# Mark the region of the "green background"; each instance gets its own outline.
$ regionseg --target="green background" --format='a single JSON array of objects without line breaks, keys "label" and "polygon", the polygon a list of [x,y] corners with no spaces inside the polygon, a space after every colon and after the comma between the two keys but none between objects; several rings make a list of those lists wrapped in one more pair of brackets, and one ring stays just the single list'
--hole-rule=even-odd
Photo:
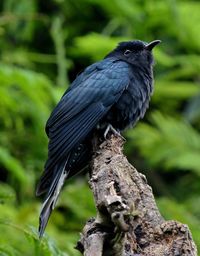
[{"label": "green background", "polygon": [[150,107],[145,117],[135,128],[124,133],[127,139],[125,152],[129,160],[137,169],[145,174],[153,189],[160,211],[166,219],[173,219],[186,223],[190,227],[196,244],[200,249],[200,82],[200,2],[196,1],[164,0],[166,1],[138,0],[42,0],[0,0],[0,170],[0,255],[80,255],[73,249],[86,220],[91,216],[96,216],[92,195],[87,184],[87,176],[81,175],[69,181],[64,189],[48,225],[44,239],[40,243],[37,236],[38,217],[42,199],[35,198],[35,187],[43,168],[47,154],[47,138],[44,131],[45,122],[53,108],[70,83],[80,71],[90,64],[101,59],[122,40],[140,39],[148,42],[159,38],[163,42],[154,50],[155,62],[155,88]]}]

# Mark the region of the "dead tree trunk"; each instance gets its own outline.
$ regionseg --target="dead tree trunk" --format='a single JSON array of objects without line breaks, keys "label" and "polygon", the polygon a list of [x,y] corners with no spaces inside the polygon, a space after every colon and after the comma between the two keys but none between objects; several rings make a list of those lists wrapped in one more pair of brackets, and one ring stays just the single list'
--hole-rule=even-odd
[{"label": "dead tree trunk", "polygon": [[89,182],[94,195],[97,211],[97,217],[91,219],[86,223],[76,248],[86,256],[140,256],[144,255],[153,256],[176,256],[180,255],[197,256],[197,250],[187,225],[174,221],[165,221],[159,212],[155,202],[151,187],[147,183],[146,177],[140,173],[128,162],[126,157],[122,154],[123,145],[123,141],[121,137],[111,136],[111,138],[100,145],[95,151],[92,163],[92,169],[91,178]]}]

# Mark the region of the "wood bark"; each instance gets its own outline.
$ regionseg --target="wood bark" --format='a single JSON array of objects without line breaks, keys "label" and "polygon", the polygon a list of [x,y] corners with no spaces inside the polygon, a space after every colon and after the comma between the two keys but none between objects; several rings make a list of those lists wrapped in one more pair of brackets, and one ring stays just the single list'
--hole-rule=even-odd
[{"label": "wood bark", "polygon": [[95,146],[95,151],[91,166],[91,177],[89,183],[93,193],[97,211],[97,217],[89,220],[85,226],[76,247],[84,256],[141,256],[145,255],[152,256],[176,256],[180,255],[185,256],[197,256],[197,250],[188,227],[188,226],[173,220],[167,221],[162,217],[156,205],[152,190],[148,184],[145,176],[137,171],[127,160],[123,153],[123,139],[119,136],[113,135],[99,146]]}]

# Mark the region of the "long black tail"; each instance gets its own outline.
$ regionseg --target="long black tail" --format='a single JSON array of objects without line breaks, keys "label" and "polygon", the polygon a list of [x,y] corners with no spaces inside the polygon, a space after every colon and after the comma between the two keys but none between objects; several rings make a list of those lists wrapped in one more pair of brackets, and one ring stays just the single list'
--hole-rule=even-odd
[{"label": "long black tail", "polygon": [[39,228],[39,236],[42,237],[52,211],[54,208],[58,198],[60,192],[65,180],[75,175],[87,166],[91,158],[92,151],[91,150],[91,143],[80,143],[77,147],[70,151],[63,161],[58,165],[50,169],[45,169],[45,170],[41,178],[37,187],[36,194],[38,196],[46,192],[46,198],[42,206],[40,215]]},{"label": "long black tail", "polygon": [[69,155],[68,158],[60,165],[55,167],[55,176],[53,180],[44,202],[41,209],[39,221],[39,236],[40,238],[43,236],[45,228],[46,228],[48,221],[52,211],[54,208],[58,198],[60,192],[65,180],[67,176],[67,172],[66,172],[65,168],[68,161]]}]

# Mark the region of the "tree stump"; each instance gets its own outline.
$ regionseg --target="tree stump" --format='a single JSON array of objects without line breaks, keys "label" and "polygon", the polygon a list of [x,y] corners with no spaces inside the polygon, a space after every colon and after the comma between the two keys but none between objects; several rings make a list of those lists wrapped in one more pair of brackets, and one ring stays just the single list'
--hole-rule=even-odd
[{"label": "tree stump", "polygon": [[111,137],[96,148],[91,165],[92,169],[89,183],[94,195],[97,212],[97,217],[89,220],[85,226],[76,247],[84,256],[148,256],[197,256],[197,250],[188,227],[184,224],[174,221],[165,221],[157,208],[151,187],[147,183],[146,177],[135,169],[127,160],[123,153],[123,139],[119,136],[111,135]]}]

